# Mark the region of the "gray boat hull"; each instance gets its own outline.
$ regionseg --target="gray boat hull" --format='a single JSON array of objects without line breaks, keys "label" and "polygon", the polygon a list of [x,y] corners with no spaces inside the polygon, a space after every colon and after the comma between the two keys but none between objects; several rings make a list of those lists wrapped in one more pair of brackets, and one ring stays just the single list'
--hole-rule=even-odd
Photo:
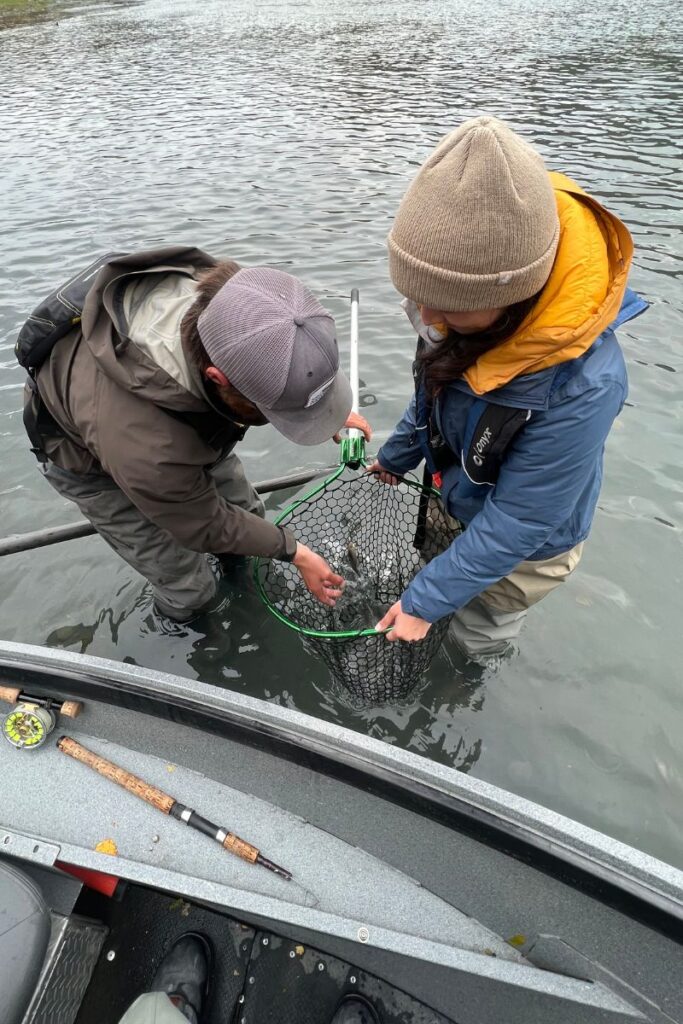
[{"label": "gray boat hull", "polygon": [[[21,686],[26,693],[83,699],[86,711],[73,723],[62,720],[44,747],[34,752],[0,746],[3,799],[0,814],[0,852],[55,872],[57,861],[102,871],[230,913],[247,923],[311,945],[375,975],[457,1024],[500,1022],[683,1021],[680,936],[683,917],[683,873],[588,828],[481,781],[370,738],[275,705],[163,673],[64,652],[0,643],[3,684]],[[57,751],[54,740],[63,731],[247,838],[295,875],[290,883],[229,856],[206,837],[191,832]],[[116,842],[115,859],[94,849],[105,838]]]}]

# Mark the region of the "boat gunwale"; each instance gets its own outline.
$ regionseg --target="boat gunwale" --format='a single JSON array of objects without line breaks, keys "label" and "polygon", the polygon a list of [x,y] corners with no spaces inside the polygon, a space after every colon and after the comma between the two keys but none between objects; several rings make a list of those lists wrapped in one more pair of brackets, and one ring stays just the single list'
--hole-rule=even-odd
[{"label": "boat gunwale", "polygon": [[531,801],[416,754],[306,714],[191,679],[89,655],[0,641],[0,667],[5,685],[20,685],[36,696],[54,694],[91,700],[175,721],[190,728],[205,728],[230,740],[262,749],[281,757],[335,779],[364,788],[389,801],[469,835],[540,870],[667,935],[678,937],[683,919],[683,871]]}]

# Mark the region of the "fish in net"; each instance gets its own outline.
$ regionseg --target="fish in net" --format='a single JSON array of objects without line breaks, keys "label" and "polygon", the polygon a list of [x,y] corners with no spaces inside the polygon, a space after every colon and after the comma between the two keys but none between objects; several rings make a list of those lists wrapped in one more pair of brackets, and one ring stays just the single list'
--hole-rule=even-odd
[{"label": "fish in net", "polygon": [[388,641],[385,635],[374,631],[374,626],[401,596],[412,579],[432,558],[446,550],[458,533],[460,527],[445,511],[438,492],[406,477],[395,486],[382,483],[375,474],[357,473],[341,468],[338,474],[291,504],[276,522],[293,530],[300,541],[321,554],[345,580],[344,592],[333,608],[323,605],[307,590],[295,566],[285,562],[258,560],[255,569],[256,584],[266,605],[280,620],[304,636],[306,648],[325,662],[332,676],[355,698],[365,703],[378,704],[403,699],[415,688],[441,644],[448,626],[448,617],[433,624],[426,637],[418,642]]}]

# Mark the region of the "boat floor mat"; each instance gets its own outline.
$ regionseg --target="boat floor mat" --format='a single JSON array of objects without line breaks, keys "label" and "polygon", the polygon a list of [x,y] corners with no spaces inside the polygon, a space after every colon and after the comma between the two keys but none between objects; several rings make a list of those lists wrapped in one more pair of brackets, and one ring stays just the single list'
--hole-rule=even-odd
[{"label": "boat floor mat", "polygon": [[382,1024],[451,1024],[447,1019],[376,977],[347,963],[320,951],[266,932],[258,932],[253,943],[241,1012],[235,1019],[235,1024],[330,1024],[340,1000],[345,996],[357,993],[365,996],[376,1009]]},{"label": "boat floor mat", "polygon": [[202,1024],[231,1024],[245,981],[245,976],[255,935],[254,930],[220,914],[189,903],[180,898],[135,885],[128,885],[120,902],[86,890],[77,904],[78,912],[103,921],[110,929],[75,1024],[117,1024],[130,1005],[138,996],[147,991],[160,961],[179,936],[189,931],[201,932],[211,941],[214,955],[211,990]]},{"label": "boat floor mat", "polygon": [[116,1024],[137,996],[148,990],[158,964],[177,937],[188,931],[202,932],[213,944],[214,958],[211,991],[202,1024],[329,1024],[342,997],[356,992],[366,996],[377,1008],[382,1024],[452,1024],[446,1019],[383,981],[330,955],[266,931],[258,931],[227,916],[190,903],[182,899],[130,884],[119,902],[85,890],[77,906],[78,912],[103,921],[110,930],[75,1024]]}]

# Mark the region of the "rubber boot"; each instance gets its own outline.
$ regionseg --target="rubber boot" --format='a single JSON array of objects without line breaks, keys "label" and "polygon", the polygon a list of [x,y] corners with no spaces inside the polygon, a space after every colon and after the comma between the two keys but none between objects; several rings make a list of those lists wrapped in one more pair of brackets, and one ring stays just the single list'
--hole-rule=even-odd
[{"label": "rubber boot", "polygon": [[380,1018],[372,1005],[365,997],[358,995],[353,995],[343,998],[330,1024],[381,1024]]},{"label": "rubber boot", "polygon": [[164,992],[181,1013],[193,1024],[200,1024],[202,1010],[208,990],[208,985],[211,950],[208,940],[199,934],[188,932],[179,938],[164,957],[160,963],[150,987],[151,992]]}]

